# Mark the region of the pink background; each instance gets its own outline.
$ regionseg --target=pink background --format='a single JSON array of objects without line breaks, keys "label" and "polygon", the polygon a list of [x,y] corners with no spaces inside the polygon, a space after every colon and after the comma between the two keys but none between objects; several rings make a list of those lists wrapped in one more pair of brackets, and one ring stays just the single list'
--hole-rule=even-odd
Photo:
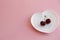
[{"label": "pink background", "polygon": [[[58,25],[58,28],[52,33],[48,34],[44,34],[39,32],[34,29],[30,23],[30,17],[33,13],[38,12],[40,12],[46,9],[50,9],[56,11],[58,15],[60,15],[60,0],[0,0],[0,40],[60,40],[60,26],[59,28],[60,25]],[[60,17],[60,16],[59,16],[59,17]]]}]

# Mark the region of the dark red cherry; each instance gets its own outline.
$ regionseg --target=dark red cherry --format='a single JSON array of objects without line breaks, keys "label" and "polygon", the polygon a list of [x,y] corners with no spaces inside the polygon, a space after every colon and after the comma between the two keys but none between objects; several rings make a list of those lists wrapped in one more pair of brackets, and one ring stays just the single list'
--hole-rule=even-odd
[{"label": "dark red cherry", "polygon": [[40,24],[41,26],[45,26],[46,23],[43,21],[41,21]]},{"label": "dark red cherry", "polygon": [[52,23],[51,22],[51,20],[50,19],[46,19],[46,24]]}]

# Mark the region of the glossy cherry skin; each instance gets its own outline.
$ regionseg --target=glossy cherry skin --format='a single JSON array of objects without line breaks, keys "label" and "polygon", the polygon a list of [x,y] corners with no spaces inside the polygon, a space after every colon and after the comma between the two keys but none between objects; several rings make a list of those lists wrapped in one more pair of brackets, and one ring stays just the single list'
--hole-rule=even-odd
[{"label": "glossy cherry skin", "polygon": [[51,19],[46,19],[46,24],[50,24],[51,23]]},{"label": "glossy cherry skin", "polygon": [[41,21],[40,24],[41,26],[45,26],[46,25],[45,21]]}]

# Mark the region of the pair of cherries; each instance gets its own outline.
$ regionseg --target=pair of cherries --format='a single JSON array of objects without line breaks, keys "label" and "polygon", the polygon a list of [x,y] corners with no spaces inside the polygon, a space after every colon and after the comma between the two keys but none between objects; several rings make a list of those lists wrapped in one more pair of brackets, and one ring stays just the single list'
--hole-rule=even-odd
[{"label": "pair of cherries", "polygon": [[41,21],[40,24],[41,26],[45,26],[46,24],[50,24],[51,22],[51,20],[50,19],[46,19],[46,21]]}]

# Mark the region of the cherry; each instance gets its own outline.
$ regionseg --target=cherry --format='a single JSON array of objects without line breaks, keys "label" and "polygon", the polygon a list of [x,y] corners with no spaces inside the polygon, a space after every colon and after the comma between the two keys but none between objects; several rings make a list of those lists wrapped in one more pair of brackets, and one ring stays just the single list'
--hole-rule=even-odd
[{"label": "cherry", "polygon": [[50,19],[46,19],[46,24],[52,23],[51,22],[51,20]]},{"label": "cherry", "polygon": [[43,21],[41,21],[40,24],[41,26],[45,26],[46,23]]}]

